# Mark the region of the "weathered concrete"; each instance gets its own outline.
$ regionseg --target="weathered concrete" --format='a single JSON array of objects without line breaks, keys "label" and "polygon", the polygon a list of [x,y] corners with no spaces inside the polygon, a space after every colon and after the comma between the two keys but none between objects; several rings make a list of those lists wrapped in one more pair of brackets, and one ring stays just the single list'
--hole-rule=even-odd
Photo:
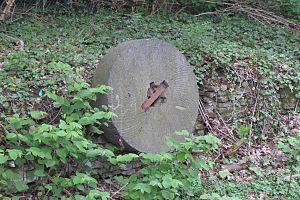
[{"label": "weathered concrete", "polygon": [[[120,44],[109,52],[101,61],[94,75],[93,82],[93,86],[104,84],[112,86],[113,90],[107,95],[99,95],[95,104],[98,108],[105,103],[111,106],[110,110],[117,114],[118,117],[114,118],[107,128],[104,127],[104,134],[109,141],[128,151],[137,151],[154,153],[168,150],[165,141],[167,137],[174,137],[181,140],[183,138],[174,134],[177,130],[184,130],[192,131],[197,116],[197,112],[199,95],[195,76],[191,67],[177,48],[161,40],[135,40]],[[165,101],[155,105],[145,112],[142,110],[141,106],[147,96],[147,92],[150,83],[160,84],[164,79],[169,86],[164,93]]]}]

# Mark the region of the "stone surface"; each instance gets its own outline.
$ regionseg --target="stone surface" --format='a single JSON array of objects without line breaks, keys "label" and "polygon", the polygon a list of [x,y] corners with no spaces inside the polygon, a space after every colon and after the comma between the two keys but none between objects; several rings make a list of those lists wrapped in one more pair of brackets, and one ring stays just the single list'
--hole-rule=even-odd
[{"label": "stone surface", "polygon": [[[93,79],[93,87],[102,84],[109,85],[114,89],[107,95],[98,95],[97,101],[94,105],[98,107],[109,104],[112,112],[116,113],[117,117],[113,118],[108,128],[103,127],[104,134],[109,141],[119,146],[127,151],[136,151],[154,153],[169,150],[164,141],[168,137],[173,137],[180,140],[183,137],[174,135],[176,130],[185,130],[192,131],[196,120],[199,96],[196,78],[191,67],[177,48],[161,40],[133,40],[119,45],[108,53],[100,62],[95,72]],[[169,86],[164,93],[165,98],[165,103],[156,104],[145,112],[141,107],[147,96],[147,92],[150,83],[160,84],[164,79]]]},{"label": "stone surface", "polygon": [[227,95],[223,96],[218,96],[214,99],[216,99],[216,103],[225,103],[229,101],[229,99]]},{"label": "stone surface", "polygon": [[231,102],[225,102],[223,103],[218,103],[217,106],[219,108],[225,108],[229,110],[232,109],[233,105]]},{"label": "stone surface", "polygon": [[214,92],[218,92],[220,89],[220,87],[211,85],[209,84],[204,84],[203,86],[204,90]]},{"label": "stone surface", "polygon": [[210,98],[216,97],[217,94],[214,92],[206,92],[205,91],[204,96]]}]

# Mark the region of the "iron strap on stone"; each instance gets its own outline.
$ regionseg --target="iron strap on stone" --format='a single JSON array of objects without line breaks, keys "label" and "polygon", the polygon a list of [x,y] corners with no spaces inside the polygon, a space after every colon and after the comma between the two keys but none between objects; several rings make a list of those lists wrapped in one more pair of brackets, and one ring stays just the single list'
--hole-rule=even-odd
[{"label": "iron strap on stone", "polygon": [[150,83],[150,87],[147,92],[147,99],[143,102],[142,107],[143,110],[146,111],[147,111],[152,104],[157,100],[166,89],[168,86],[167,82],[165,80],[161,82],[159,86],[155,85],[154,82],[152,82]]}]

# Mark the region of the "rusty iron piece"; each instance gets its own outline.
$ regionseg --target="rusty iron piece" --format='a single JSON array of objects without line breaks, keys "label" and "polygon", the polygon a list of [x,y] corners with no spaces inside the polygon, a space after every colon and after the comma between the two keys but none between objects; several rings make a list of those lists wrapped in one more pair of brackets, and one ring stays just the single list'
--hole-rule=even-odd
[{"label": "rusty iron piece", "polygon": [[147,99],[143,102],[142,106],[141,106],[144,111],[147,111],[151,105],[155,102],[166,89],[169,86],[165,80],[158,85],[158,86],[153,83],[155,82],[151,82],[150,84],[150,88],[148,88],[147,95]]}]

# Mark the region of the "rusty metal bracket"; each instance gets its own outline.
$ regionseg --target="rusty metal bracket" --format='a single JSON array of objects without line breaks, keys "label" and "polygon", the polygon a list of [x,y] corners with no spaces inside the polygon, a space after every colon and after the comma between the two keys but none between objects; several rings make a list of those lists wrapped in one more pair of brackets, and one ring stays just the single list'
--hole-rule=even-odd
[{"label": "rusty metal bracket", "polygon": [[147,95],[147,99],[143,102],[142,106],[141,106],[144,111],[147,111],[149,108],[160,96],[169,86],[165,80],[158,85],[158,86],[153,83],[155,82],[151,82],[150,84],[150,88],[148,88]]}]

